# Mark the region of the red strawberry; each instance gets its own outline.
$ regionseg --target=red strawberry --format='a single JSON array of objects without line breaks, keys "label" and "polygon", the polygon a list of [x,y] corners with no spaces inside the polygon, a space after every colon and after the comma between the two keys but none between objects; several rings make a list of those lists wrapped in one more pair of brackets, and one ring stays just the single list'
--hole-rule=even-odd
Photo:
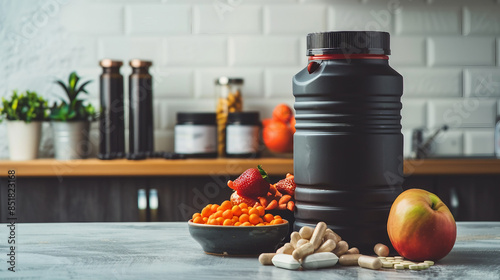
[{"label": "red strawberry", "polygon": [[289,176],[287,176],[287,178],[281,180],[275,184],[276,189],[280,192],[284,194],[288,194],[292,196],[294,196],[296,186],[293,175]]},{"label": "red strawberry", "polygon": [[236,191],[237,191],[238,195],[256,199],[260,196],[264,196],[268,193],[270,185],[268,179],[267,173],[266,173],[259,164],[258,168],[252,168],[248,169],[241,174],[234,182],[230,180],[228,182],[228,186]]},{"label": "red strawberry", "polygon": [[258,200],[251,198],[243,196],[241,196],[235,191],[234,191],[231,196],[230,199],[233,205],[238,205],[242,203],[246,203],[248,205],[246,206],[253,207],[258,201]]}]

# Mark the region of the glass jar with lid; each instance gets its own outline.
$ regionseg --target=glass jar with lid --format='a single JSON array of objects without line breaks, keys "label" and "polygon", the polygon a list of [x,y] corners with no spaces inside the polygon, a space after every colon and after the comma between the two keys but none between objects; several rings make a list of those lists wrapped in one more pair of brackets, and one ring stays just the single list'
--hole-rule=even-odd
[{"label": "glass jar with lid", "polygon": [[242,78],[219,77],[219,78],[215,80],[217,101],[216,106],[217,130],[217,149],[219,157],[224,157],[226,150],[226,125],[227,127],[228,113],[242,112],[242,95],[241,91],[244,81]]}]

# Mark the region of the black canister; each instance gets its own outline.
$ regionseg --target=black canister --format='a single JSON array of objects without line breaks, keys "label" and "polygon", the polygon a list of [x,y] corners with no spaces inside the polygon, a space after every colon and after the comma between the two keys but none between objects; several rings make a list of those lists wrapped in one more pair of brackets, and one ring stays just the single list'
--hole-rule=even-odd
[{"label": "black canister", "polygon": [[226,143],[225,148],[226,157],[233,158],[255,158],[259,157],[259,143],[260,127],[261,125],[259,117],[259,112],[237,112],[233,113],[229,113],[226,128]]},{"label": "black canister", "polygon": [[154,153],[154,138],[153,115],[153,106],[152,77],[148,71],[153,62],[134,59],[129,62],[133,72],[129,77],[129,150],[128,159],[141,159],[149,157]]},{"label": "black canister", "polygon": [[293,77],[293,93],[295,97],[296,129],[294,136],[294,173],[297,186],[295,197],[296,201],[295,224],[296,229],[306,225],[313,226],[319,221],[324,221],[353,247],[358,247],[365,253],[373,253],[373,246],[380,242],[390,245],[386,228],[388,216],[392,203],[402,190],[403,158],[403,137],[401,133],[401,99],[403,88],[403,77],[388,65],[390,50],[390,34],[385,32],[327,32],[307,34],[309,65]]},{"label": "black canister", "polygon": [[100,141],[98,159],[108,159],[123,158],[125,154],[124,129],[124,114],[123,77],[120,73],[120,68],[123,62],[109,59],[104,59],[100,61],[100,65],[103,69],[100,79]]},{"label": "black canister", "polygon": [[177,115],[177,123],[175,127],[175,153],[186,157],[187,158],[213,158],[217,157],[217,136],[216,113],[199,113],[179,112]]}]

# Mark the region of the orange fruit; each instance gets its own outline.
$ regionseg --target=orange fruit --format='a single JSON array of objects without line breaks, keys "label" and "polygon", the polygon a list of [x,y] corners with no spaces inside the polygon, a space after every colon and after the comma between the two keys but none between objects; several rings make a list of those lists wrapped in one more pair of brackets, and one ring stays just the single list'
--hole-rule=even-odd
[{"label": "orange fruit", "polygon": [[276,120],[280,121],[284,123],[288,123],[293,115],[293,112],[291,108],[287,105],[282,103],[283,104],[279,104],[274,108],[273,113],[273,119]]},{"label": "orange fruit", "polygon": [[284,123],[280,121],[273,120],[268,123],[268,125],[263,128],[263,141],[267,148],[273,152],[282,153],[291,152],[293,149],[293,133],[289,127]]},{"label": "orange fruit", "polygon": [[297,132],[296,131],[295,124],[296,126],[296,121],[295,117],[292,117],[290,121],[290,128],[293,133]]}]

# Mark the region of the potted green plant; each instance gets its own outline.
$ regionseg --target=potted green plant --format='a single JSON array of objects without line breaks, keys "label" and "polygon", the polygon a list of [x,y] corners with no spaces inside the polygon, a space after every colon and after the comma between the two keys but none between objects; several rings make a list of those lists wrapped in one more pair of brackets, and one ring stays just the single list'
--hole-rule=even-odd
[{"label": "potted green plant", "polygon": [[7,130],[9,145],[9,154],[11,160],[29,160],[37,158],[41,134],[41,129],[42,121],[46,120],[47,114],[47,101],[42,97],[38,96],[36,92],[31,91],[27,91],[20,94],[15,89],[9,100],[2,98],[2,107],[0,110],[0,121],[6,120],[7,124]]},{"label": "potted green plant", "polygon": [[90,80],[78,85],[80,78],[76,72],[72,72],[69,76],[67,84],[59,80],[55,82],[61,86],[66,94],[66,98],[62,99],[60,103],[55,102],[51,108],[50,115],[51,124],[54,136],[54,143],[55,159],[64,160],[86,158],[90,151],[89,134],[90,126],[90,122],[96,120],[96,112],[94,107],[90,104],[85,104],[86,100],[78,98],[80,93],[88,94],[84,87],[92,81]]}]

